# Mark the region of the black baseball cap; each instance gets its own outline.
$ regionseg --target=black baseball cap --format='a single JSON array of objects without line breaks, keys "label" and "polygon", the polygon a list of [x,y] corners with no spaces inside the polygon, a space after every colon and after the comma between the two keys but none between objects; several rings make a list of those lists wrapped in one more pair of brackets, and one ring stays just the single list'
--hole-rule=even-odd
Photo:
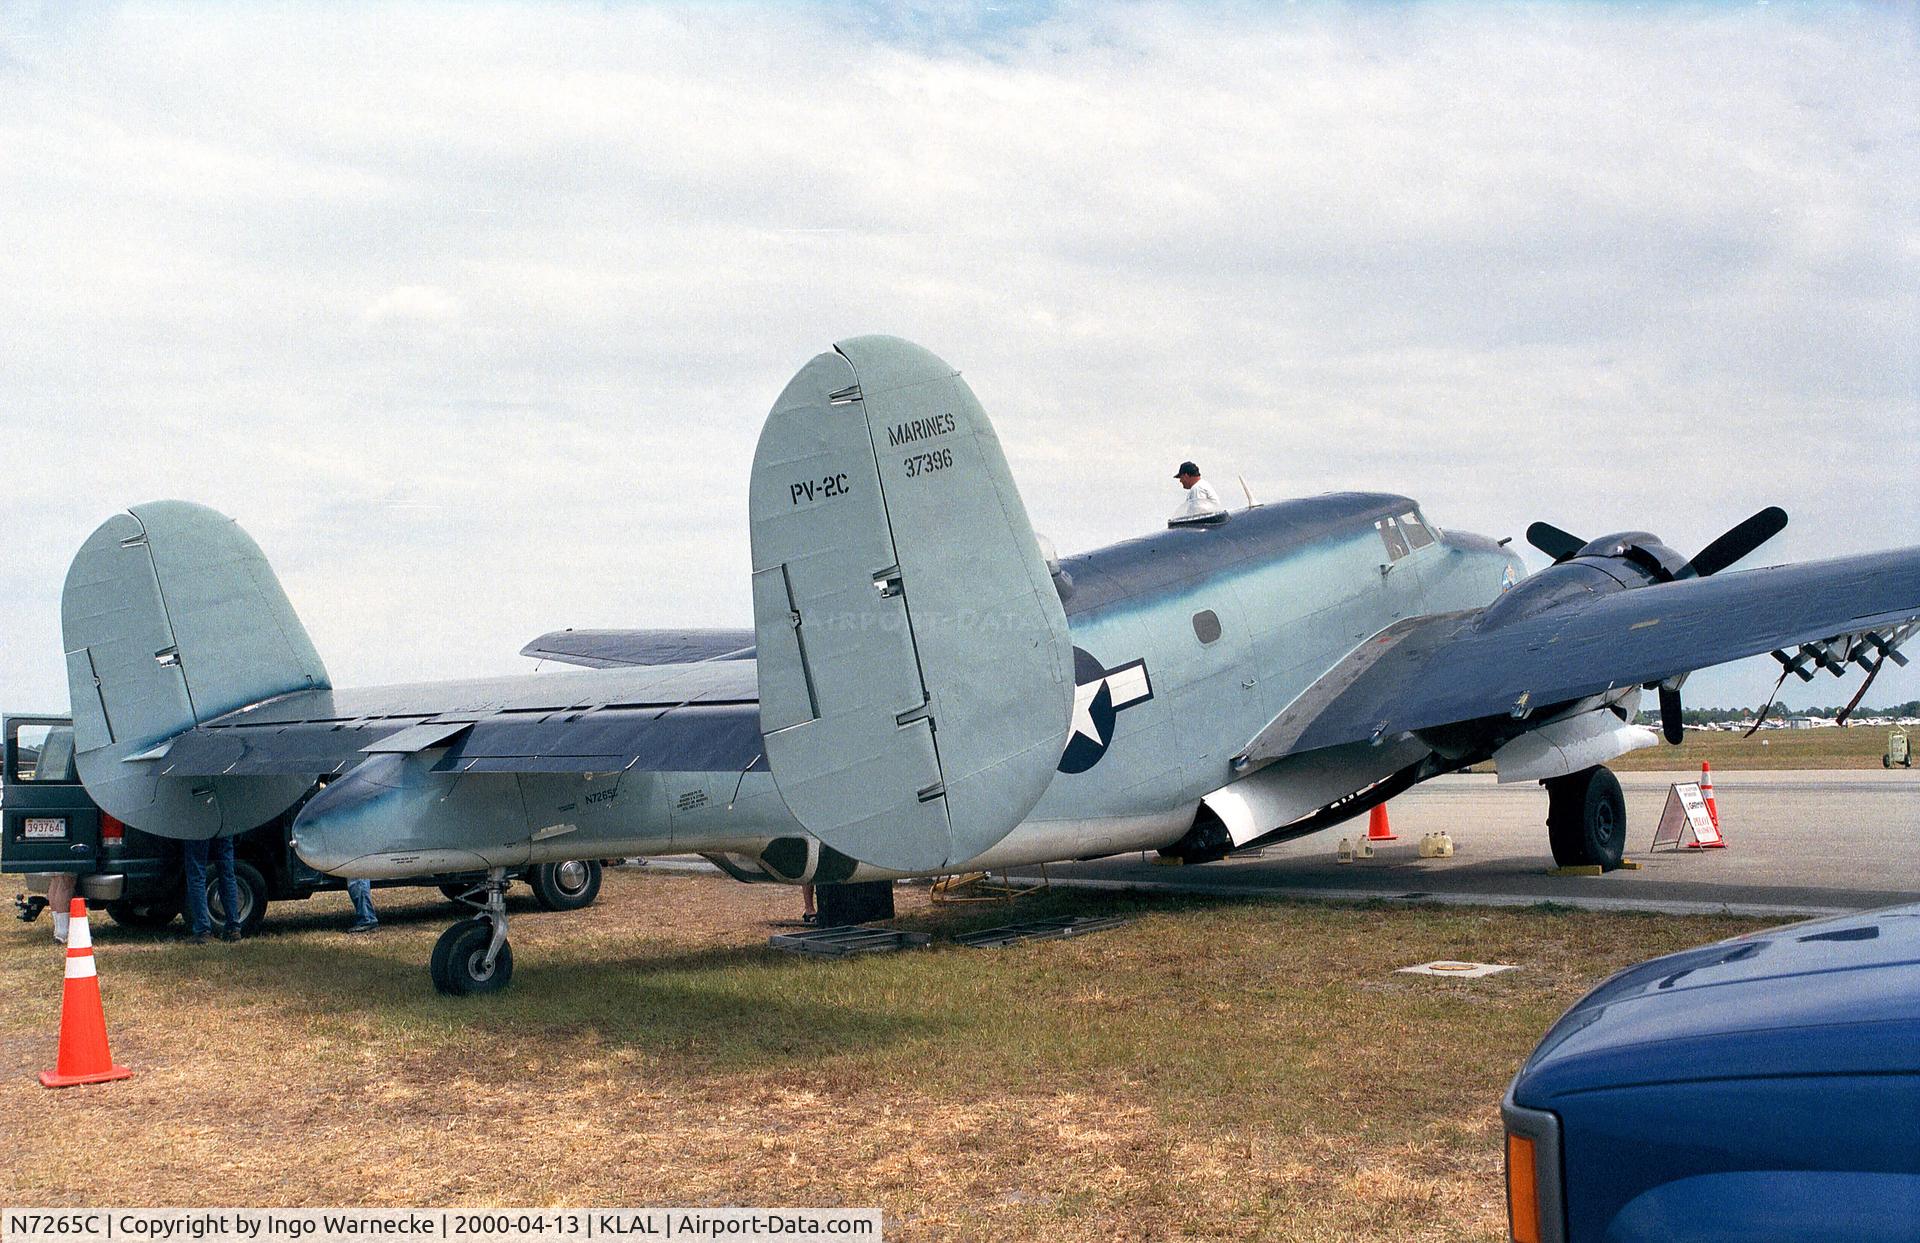
[{"label": "black baseball cap", "polygon": [[1199,469],[1195,463],[1191,461],[1183,461],[1176,473],[1175,477],[1178,478],[1185,475],[1193,475],[1198,476],[1200,473]]}]

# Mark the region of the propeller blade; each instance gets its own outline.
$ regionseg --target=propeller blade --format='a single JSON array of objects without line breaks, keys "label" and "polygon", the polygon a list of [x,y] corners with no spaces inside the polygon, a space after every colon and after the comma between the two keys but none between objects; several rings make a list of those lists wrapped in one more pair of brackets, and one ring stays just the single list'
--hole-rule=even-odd
[{"label": "propeller blade", "polygon": [[1669,744],[1679,745],[1683,739],[1682,708],[1680,692],[1677,688],[1662,684],[1659,690],[1659,704],[1662,721],[1662,733]]},{"label": "propeller blade", "polygon": [[1783,530],[1789,522],[1786,512],[1777,506],[1770,506],[1755,514],[1720,536],[1695,556],[1677,577],[1706,577],[1725,569],[1741,560]]},{"label": "propeller blade", "polygon": [[1555,565],[1569,559],[1588,542],[1545,522],[1534,522],[1527,529],[1526,538],[1533,547],[1553,558]]}]

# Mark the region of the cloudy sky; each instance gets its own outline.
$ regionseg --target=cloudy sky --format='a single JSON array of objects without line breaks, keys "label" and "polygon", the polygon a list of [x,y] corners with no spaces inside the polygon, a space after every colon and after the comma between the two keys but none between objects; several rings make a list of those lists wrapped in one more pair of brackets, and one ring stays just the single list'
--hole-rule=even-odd
[{"label": "cloudy sky", "polygon": [[[267,550],[340,685],[528,669],[518,646],[554,626],[745,624],[750,619],[744,502],[760,419],[792,371],[836,338],[879,330],[918,339],[963,370],[995,419],[1037,527],[1074,552],[1156,528],[1176,501],[1171,465],[1193,456],[1218,483],[1270,499],[1358,486],[1411,493],[1438,524],[1516,537],[1536,517],[1585,534],[1646,526],[1688,551],[1770,502],[1793,518],[1761,560],[1795,560],[1920,542],[1920,32],[1912,5],[1049,6],[104,4],[0,1],[0,523],[0,708],[64,705],[57,597],[70,554],[117,507],[162,496],[196,499],[235,515]],[[1758,702],[1773,679],[1767,658],[1696,677],[1691,704]],[[1873,702],[1920,697],[1919,663],[1878,683]],[[1841,702],[1852,689],[1823,676],[1789,702]]]}]

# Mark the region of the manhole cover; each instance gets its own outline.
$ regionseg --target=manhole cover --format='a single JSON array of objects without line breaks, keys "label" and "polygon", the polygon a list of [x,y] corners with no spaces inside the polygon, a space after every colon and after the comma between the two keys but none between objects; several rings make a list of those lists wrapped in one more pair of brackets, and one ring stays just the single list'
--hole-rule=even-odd
[{"label": "manhole cover", "polygon": [[1482,963],[1454,960],[1440,960],[1399,969],[1398,973],[1405,973],[1466,978],[1479,978],[1515,969],[1516,965]]}]

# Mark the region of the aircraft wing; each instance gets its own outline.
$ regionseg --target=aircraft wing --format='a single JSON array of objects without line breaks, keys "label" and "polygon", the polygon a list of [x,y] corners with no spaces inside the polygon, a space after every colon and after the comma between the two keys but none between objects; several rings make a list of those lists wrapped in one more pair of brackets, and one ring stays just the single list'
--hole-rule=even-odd
[{"label": "aircraft wing", "polygon": [[719,660],[752,659],[756,637],[751,629],[685,630],[674,629],[578,630],[571,628],[545,633],[521,648],[521,655],[591,668],[673,665]]},{"label": "aircraft wing", "polygon": [[281,696],[189,728],[130,760],[155,762],[160,776],[328,775],[344,772],[372,754],[446,749],[435,769],[460,772],[742,771],[764,767],[752,664],[731,661],[351,690],[310,690]]},{"label": "aircraft wing", "polygon": [[1920,548],[1664,582],[1559,605],[1530,616],[1504,617],[1498,607],[1409,619],[1374,636],[1304,692],[1253,739],[1242,754],[1245,766],[1318,748],[1473,722],[1509,718],[1518,734],[1529,717],[1544,719],[1545,710],[1622,687],[1658,682],[1699,669],[1770,651],[1797,660],[1804,666],[1825,654],[1833,669],[1860,662],[1872,667],[1920,621]]}]

